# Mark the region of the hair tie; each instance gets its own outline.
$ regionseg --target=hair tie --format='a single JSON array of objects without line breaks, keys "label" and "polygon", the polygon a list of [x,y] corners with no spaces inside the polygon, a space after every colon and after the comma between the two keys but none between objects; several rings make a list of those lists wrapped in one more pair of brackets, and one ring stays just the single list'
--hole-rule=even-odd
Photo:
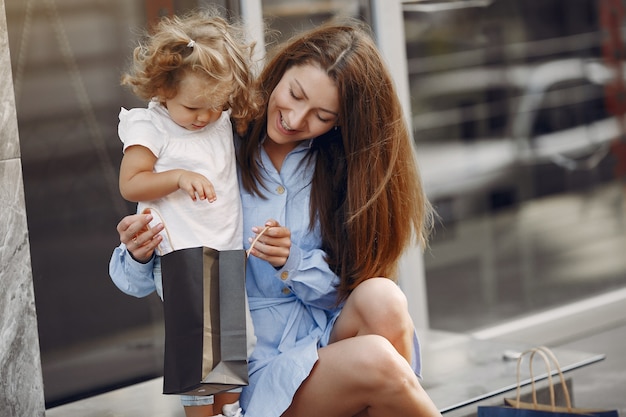
[{"label": "hair tie", "polygon": [[187,47],[194,48],[194,47],[196,43],[194,40],[190,40],[187,45]]}]

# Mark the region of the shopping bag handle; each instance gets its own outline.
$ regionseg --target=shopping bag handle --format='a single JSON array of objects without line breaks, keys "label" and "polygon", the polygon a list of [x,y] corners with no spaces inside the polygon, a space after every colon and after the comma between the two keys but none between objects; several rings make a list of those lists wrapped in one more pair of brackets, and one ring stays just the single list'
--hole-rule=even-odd
[{"label": "shopping bag handle", "polygon": [[537,393],[535,387],[535,379],[533,369],[533,361],[535,354],[539,354],[542,358],[546,366],[549,384],[549,389],[552,411],[556,410],[554,387],[552,376],[552,369],[550,363],[554,365],[558,373],[563,391],[568,412],[572,412],[571,400],[564,376],[557,358],[551,350],[543,345],[539,347],[530,349],[522,353],[518,359],[517,364],[517,390],[515,408],[520,408],[521,387],[520,374],[521,364],[525,355],[530,355],[529,371],[531,380],[533,405],[534,409],[538,409]]},{"label": "shopping bag handle", "polygon": [[[158,210],[152,207],[146,207],[142,212],[142,214],[151,214],[156,222],[163,224],[163,230],[165,233],[170,246],[172,250],[177,250],[174,246],[170,235],[163,219],[161,215]],[[162,256],[164,252],[160,244],[155,248],[159,256]]]},{"label": "shopping bag handle", "polygon": [[263,230],[258,234],[251,244],[250,248],[246,251],[246,257],[249,258],[251,250],[252,250],[254,246],[265,232],[268,230],[269,230],[270,226],[265,226]]}]

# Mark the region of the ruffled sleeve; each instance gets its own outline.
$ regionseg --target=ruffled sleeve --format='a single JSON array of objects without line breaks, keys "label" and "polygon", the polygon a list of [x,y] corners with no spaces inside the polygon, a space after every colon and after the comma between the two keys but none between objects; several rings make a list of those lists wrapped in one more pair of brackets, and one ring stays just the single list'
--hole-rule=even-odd
[{"label": "ruffled sleeve", "polygon": [[158,158],[161,153],[166,141],[167,135],[155,107],[159,104],[151,103],[148,109],[142,108],[127,109],[121,108],[119,115],[118,135],[123,144],[124,150],[130,146],[139,145],[146,147]]}]

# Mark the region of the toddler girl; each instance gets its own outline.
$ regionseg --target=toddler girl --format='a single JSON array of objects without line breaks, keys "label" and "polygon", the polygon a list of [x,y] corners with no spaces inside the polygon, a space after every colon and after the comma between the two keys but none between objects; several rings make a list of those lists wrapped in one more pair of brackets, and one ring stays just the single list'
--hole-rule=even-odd
[{"label": "toddler girl", "polygon": [[[163,255],[175,249],[204,246],[220,250],[239,249],[243,248],[242,213],[234,153],[233,126],[243,131],[249,116],[258,106],[252,85],[251,60],[253,45],[246,42],[242,31],[213,12],[204,11],[181,17],[163,18],[145,41],[134,49],[132,66],[122,78],[122,84],[130,87],[137,97],[149,101],[148,108],[120,109],[118,134],[123,143],[124,154],[120,170],[119,185],[122,196],[129,201],[138,202],[138,213],[152,208],[152,214],[166,225],[166,231],[157,254]],[[181,400],[188,417],[213,415],[214,397],[182,396]],[[238,393],[216,394],[215,405],[219,413],[222,404],[238,399]],[[223,409],[225,414],[238,415],[236,403]],[[254,344],[253,336],[249,343],[249,352]],[[251,334],[251,319],[247,330]],[[160,297],[163,290],[158,282]]]}]

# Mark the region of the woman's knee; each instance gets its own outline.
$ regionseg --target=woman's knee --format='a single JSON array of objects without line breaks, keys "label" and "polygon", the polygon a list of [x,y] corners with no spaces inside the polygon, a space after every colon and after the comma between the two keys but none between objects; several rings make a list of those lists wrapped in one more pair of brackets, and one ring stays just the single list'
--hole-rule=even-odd
[{"label": "woman's knee", "polygon": [[373,327],[378,327],[399,332],[413,331],[413,324],[408,311],[408,303],[405,295],[396,283],[386,278],[371,278],[361,283],[352,293],[349,298],[358,311],[364,322]]},{"label": "woman's knee", "polygon": [[364,281],[354,289],[350,296],[356,298],[359,304],[364,304],[375,303],[375,305],[382,305],[388,307],[392,307],[397,306],[398,308],[406,310],[407,304],[407,300],[405,295],[396,283],[387,278],[371,278]]},{"label": "woman's knee", "polygon": [[388,389],[398,389],[406,386],[407,382],[411,385],[418,380],[415,375],[404,359],[387,339],[381,336],[375,335],[359,336],[361,345],[360,349],[354,351],[352,358],[355,362],[354,365],[356,369],[360,369],[360,373],[367,376],[365,379],[372,388],[379,391],[385,387]]}]

